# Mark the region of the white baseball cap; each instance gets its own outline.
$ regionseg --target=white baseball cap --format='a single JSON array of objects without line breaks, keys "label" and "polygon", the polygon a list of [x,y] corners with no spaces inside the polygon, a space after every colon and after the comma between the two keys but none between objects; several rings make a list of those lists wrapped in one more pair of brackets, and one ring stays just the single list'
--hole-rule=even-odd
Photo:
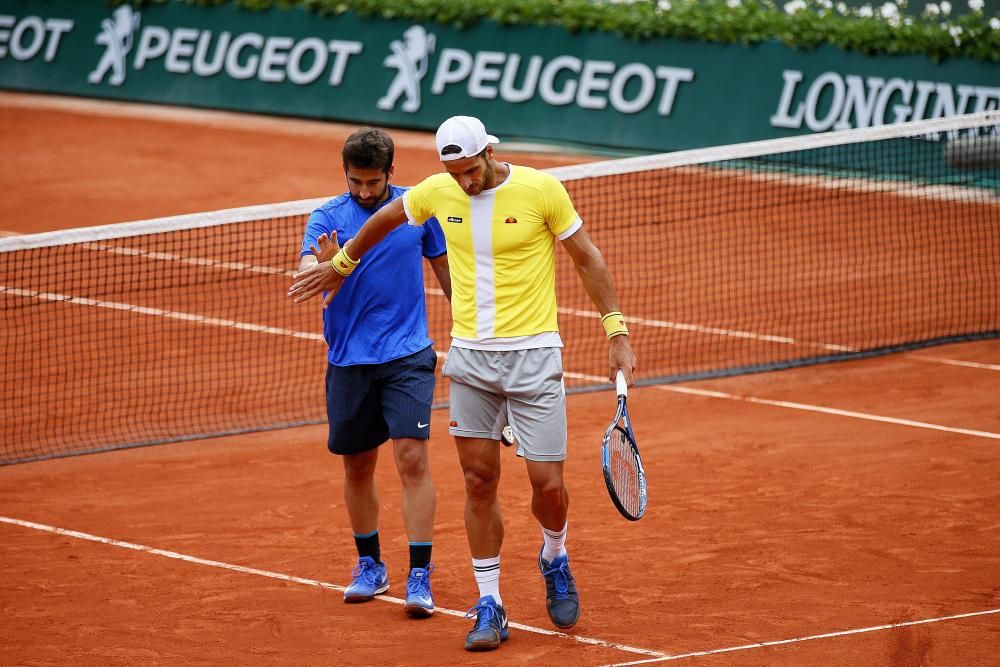
[{"label": "white baseball cap", "polygon": [[[493,135],[487,134],[484,124],[477,118],[469,116],[453,116],[444,121],[437,130],[436,137],[436,147],[441,161],[449,161],[476,156],[485,149],[488,144],[499,143],[499,139]],[[444,148],[452,145],[459,147],[461,151],[456,153],[442,154]]]}]

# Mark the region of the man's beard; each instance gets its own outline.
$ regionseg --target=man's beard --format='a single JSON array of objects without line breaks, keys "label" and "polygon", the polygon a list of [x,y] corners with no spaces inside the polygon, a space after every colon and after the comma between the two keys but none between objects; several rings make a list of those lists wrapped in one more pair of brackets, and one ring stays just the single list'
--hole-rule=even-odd
[{"label": "man's beard", "polygon": [[496,184],[495,182],[496,170],[493,161],[487,158],[486,161],[486,166],[484,172],[483,185],[483,189],[494,188]]},{"label": "man's beard", "polygon": [[387,193],[388,193],[389,183],[387,182],[385,187],[382,192],[378,196],[371,199],[369,203],[352,194],[351,197],[360,207],[367,209],[373,209],[386,199]]}]

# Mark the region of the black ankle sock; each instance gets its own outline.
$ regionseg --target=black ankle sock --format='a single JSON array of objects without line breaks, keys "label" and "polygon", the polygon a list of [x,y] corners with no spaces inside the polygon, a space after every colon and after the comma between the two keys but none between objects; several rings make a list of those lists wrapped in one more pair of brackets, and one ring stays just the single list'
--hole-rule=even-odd
[{"label": "black ankle sock", "polygon": [[431,562],[432,543],[409,543],[409,549],[410,569],[417,568],[426,568]]},{"label": "black ankle sock", "polygon": [[380,562],[380,548],[378,531],[377,530],[367,535],[361,536],[355,535],[354,539],[358,551],[359,557],[363,557],[367,556],[372,558],[375,562]]}]

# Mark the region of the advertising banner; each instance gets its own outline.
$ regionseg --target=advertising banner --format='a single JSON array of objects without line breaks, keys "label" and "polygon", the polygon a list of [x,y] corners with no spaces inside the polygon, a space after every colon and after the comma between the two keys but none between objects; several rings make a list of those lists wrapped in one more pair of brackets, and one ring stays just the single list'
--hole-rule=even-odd
[{"label": "advertising banner", "polygon": [[627,151],[660,152],[953,115],[1000,107],[1000,66],[957,58],[938,64],[918,56],[867,56],[827,47],[801,52],[776,43],[747,46],[658,39],[638,42],[607,33],[572,33],[557,27],[506,27],[487,22],[462,31],[441,25],[367,19],[355,15],[321,16],[299,8],[246,11],[232,5],[205,7],[176,3],[158,4],[140,9],[81,0],[0,0],[0,89],[223,109],[432,130],[449,114],[478,115],[501,138],[607,147]]}]

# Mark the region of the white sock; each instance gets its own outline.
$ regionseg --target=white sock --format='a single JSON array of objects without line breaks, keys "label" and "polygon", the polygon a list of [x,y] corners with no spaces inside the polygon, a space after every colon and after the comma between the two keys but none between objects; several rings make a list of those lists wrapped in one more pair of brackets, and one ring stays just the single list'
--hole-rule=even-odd
[{"label": "white sock", "polygon": [[544,543],[542,554],[542,559],[550,563],[557,557],[567,554],[565,543],[568,527],[568,520],[562,530],[557,532],[542,527]]},{"label": "white sock", "polygon": [[499,591],[500,563],[500,556],[491,558],[481,559],[472,558],[475,577],[479,588],[479,597],[492,596],[498,605],[502,606],[502,600]]}]

